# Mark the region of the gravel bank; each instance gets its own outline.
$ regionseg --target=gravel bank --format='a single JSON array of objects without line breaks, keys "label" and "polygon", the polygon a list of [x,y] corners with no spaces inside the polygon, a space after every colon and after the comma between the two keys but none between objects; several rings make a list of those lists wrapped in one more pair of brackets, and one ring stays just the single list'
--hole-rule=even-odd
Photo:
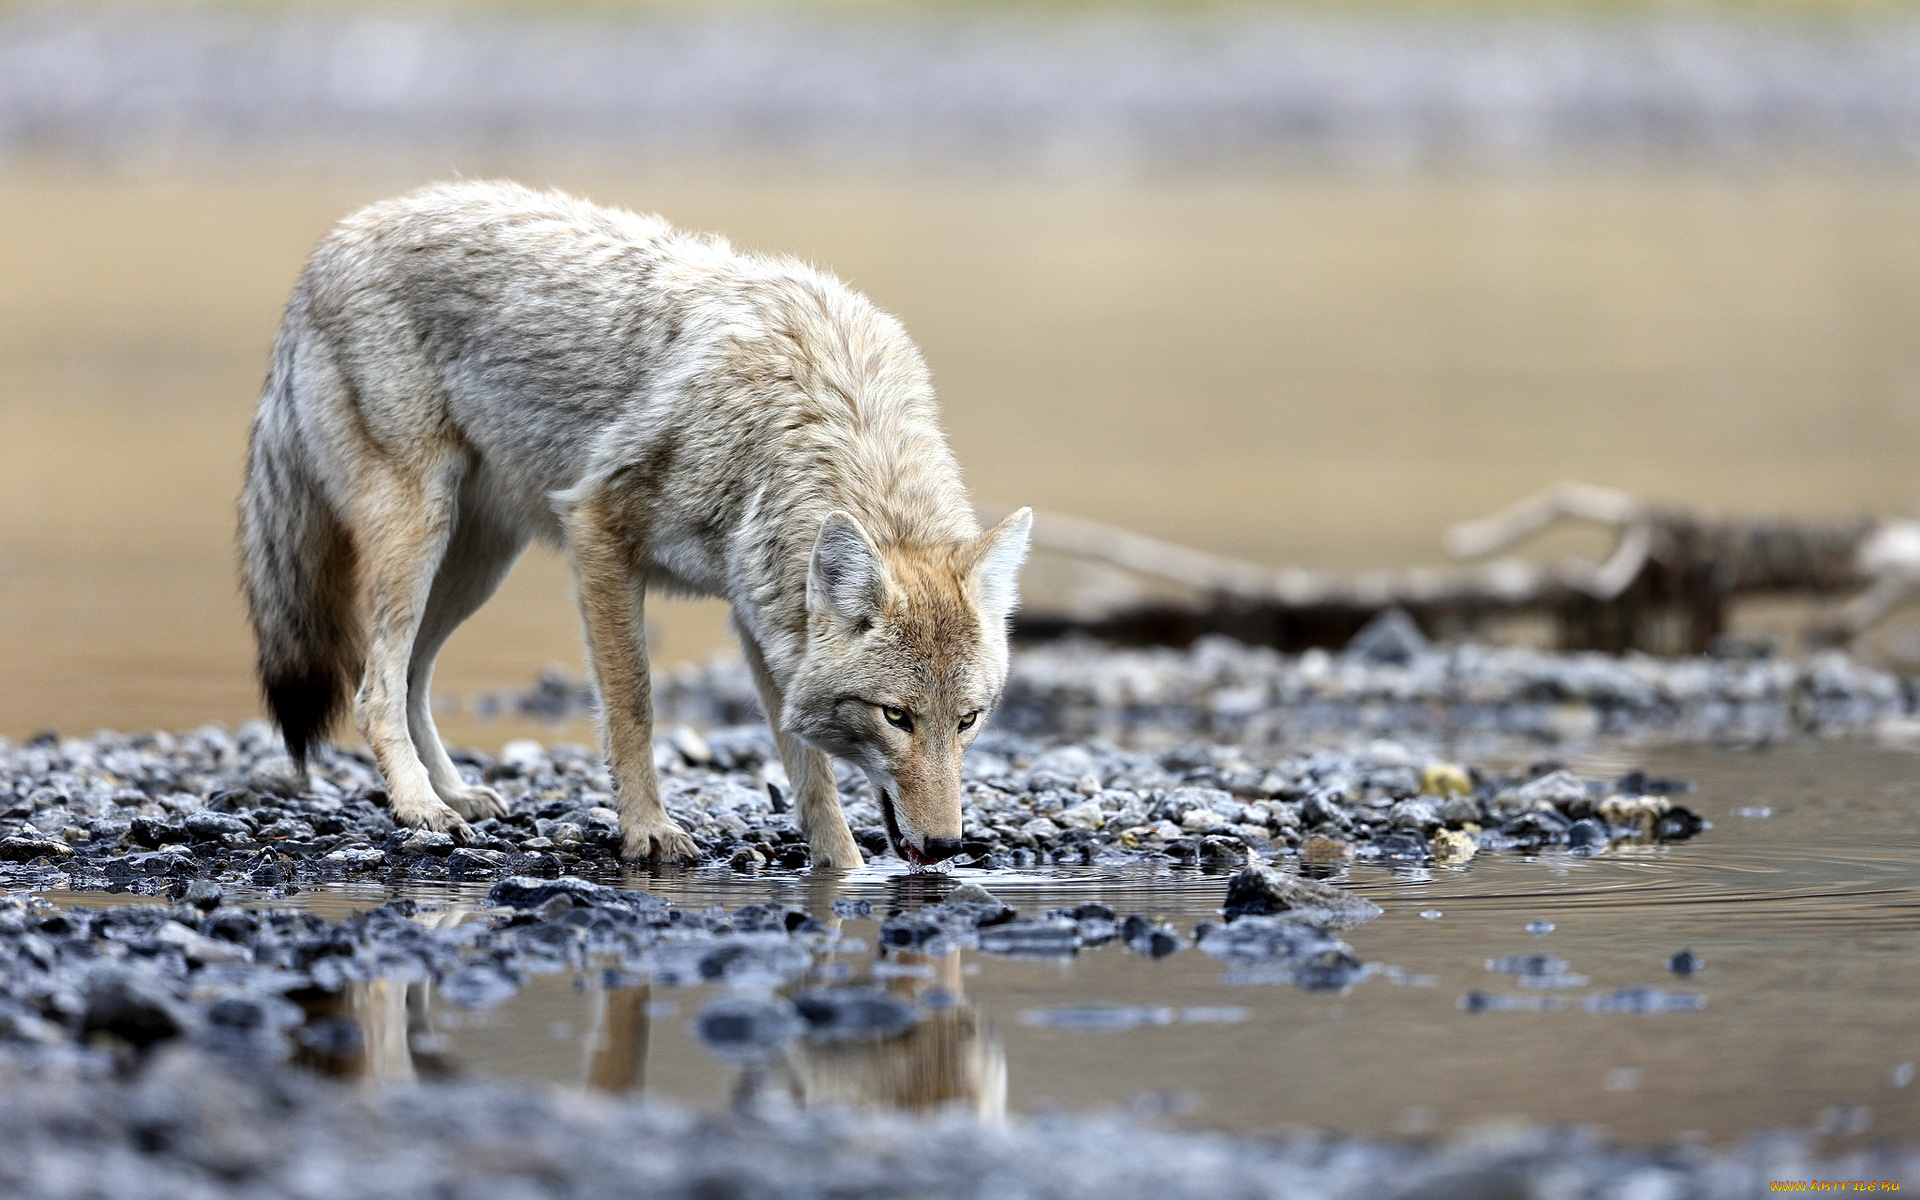
[{"label": "gravel bank", "polygon": [[[296,779],[273,731],[256,722],[239,730],[0,743],[0,885],[157,893],[198,878],[269,890],[348,878],[457,881],[615,871],[618,837],[611,778],[593,751],[515,741],[498,756],[459,755],[469,773],[492,784],[511,805],[508,818],[478,823],[474,840],[462,846],[445,834],[395,828],[376,771],[364,755],[332,749],[319,753],[309,778]],[[1151,752],[989,733],[968,754],[963,859],[988,867],[1164,860],[1225,868],[1278,858],[1327,867],[1355,858],[1456,861],[1482,851],[1564,849],[1598,854],[1617,841],[1690,838],[1705,826],[1698,816],[1670,798],[1686,785],[1633,773],[1614,780],[1584,780],[1546,764],[1516,772],[1465,767],[1380,740],[1361,750],[1261,756],[1234,746],[1186,744]],[[782,799],[784,779],[764,725],[696,733],[685,727],[656,744],[664,803],[698,843],[707,863],[744,871],[805,866],[808,850]],[[848,770],[840,780],[850,824],[870,855],[887,853],[881,816],[861,777]]]},{"label": "gravel bank", "polygon": [[[1472,644],[1386,646],[1372,655],[1311,651],[1294,656],[1211,637],[1187,649],[1110,649],[1089,641],[1071,640],[1019,648],[995,727],[1031,735],[1139,743],[1185,736],[1269,748],[1383,737],[1425,746],[1443,742],[1463,753],[1514,753],[1622,739],[1650,744],[1698,742],[1750,745],[1797,737],[1908,732],[1920,718],[1920,680],[1875,669],[1837,652],[1796,659],[1774,657],[1665,659],[1636,654],[1560,653]],[[723,659],[679,671],[659,685],[659,710],[669,718],[701,725],[740,724],[759,718],[750,678],[739,663]],[[550,719],[591,712],[591,693],[576,681],[549,675],[524,691],[478,697],[469,707],[479,716],[505,712]]]}]

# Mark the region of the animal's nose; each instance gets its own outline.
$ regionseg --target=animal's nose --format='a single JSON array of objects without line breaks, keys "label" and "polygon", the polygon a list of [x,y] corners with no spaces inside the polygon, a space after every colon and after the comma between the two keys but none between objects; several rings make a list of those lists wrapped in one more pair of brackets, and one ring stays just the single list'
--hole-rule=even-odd
[{"label": "animal's nose", "polygon": [[962,843],[958,838],[927,838],[921,851],[928,862],[941,861],[952,857],[960,852]]}]

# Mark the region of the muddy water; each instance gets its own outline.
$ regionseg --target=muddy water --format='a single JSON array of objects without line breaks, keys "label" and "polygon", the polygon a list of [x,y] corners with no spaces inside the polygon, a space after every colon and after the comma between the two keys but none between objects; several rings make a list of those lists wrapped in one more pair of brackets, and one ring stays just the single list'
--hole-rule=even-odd
[{"label": "muddy water", "polygon": [[[374,985],[344,1001],[370,1050],[336,1065],[391,1081],[429,1073],[507,1077],[656,1094],[711,1108],[752,1095],[911,1109],[947,1102],[985,1113],[1139,1107],[1191,1125],[1271,1132],[1302,1126],[1419,1135],[1508,1119],[1596,1124],[1624,1142],[1729,1141],[1757,1128],[1797,1128],[1839,1145],[1920,1135],[1920,1028],[1913,1019],[1920,982],[1920,767],[1911,751],[1806,745],[1763,753],[1669,752],[1648,765],[1699,781],[1698,806],[1715,827],[1695,841],[1588,857],[1491,855],[1432,870],[1353,866],[1342,881],[1380,904],[1385,914],[1343,936],[1375,971],[1343,993],[1250,981],[1194,948],[1154,962],[1112,945],[1063,961],[1022,961],[964,951],[944,960],[877,954],[874,920],[846,920],[841,930],[865,945],[817,959],[815,980],[866,979],[924,1002],[946,993],[911,1034],[874,1043],[798,1051],[765,1073],[746,1073],[707,1053],[692,1026],[713,988],[604,987],[599,979],[544,975],[496,1009],[463,1011],[421,985]],[[1164,916],[1183,928],[1218,915],[1224,879],[1199,872],[1080,869],[979,878],[1026,911],[1096,900]],[[635,873],[625,881],[693,906],[775,900],[825,914],[836,896],[870,899],[880,911],[937,897],[946,880],[869,873],[832,887],[802,875],[743,878],[727,872]],[[1486,967],[1488,960],[1538,952],[1566,960],[1564,987],[1535,988]],[[483,890],[414,892],[433,921],[457,920],[481,906]],[[1593,1012],[1634,987],[1657,987],[1679,1012]],[[306,899],[332,916],[385,898],[376,887]],[[1689,977],[1672,974],[1668,960],[1685,949],[1704,964]]]},{"label": "muddy water", "polygon": [[[231,573],[231,512],[246,424],[280,306],[308,248],[334,218],[360,204],[448,174],[517,174],[828,264],[904,318],[932,361],[959,456],[984,500],[1043,505],[1274,563],[1371,564],[1433,560],[1440,530],[1562,476],[1709,506],[1805,511],[1904,510],[1918,497],[1911,465],[1920,459],[1920,366],[1910,334],[1920,323],[1920,182],[1895,176],[1797,174],[1740,178],[1597,174],[1505,179],[1430,176],[1054,183],[948,179],[771,177],[738,170],[643,174],[461,160],[347,178],[0,173],[0,734],[183,726],[253,714],[247,643]],[[519,684],[547,662],[578,663],[578,641],[561,568],[537,553],[448,650],[440,684],[455,692]],[[723,637],[712,606],[656,605],[660,662],[704,654]],[[494,743],[523,731],[455,725],[454,736]]]}]

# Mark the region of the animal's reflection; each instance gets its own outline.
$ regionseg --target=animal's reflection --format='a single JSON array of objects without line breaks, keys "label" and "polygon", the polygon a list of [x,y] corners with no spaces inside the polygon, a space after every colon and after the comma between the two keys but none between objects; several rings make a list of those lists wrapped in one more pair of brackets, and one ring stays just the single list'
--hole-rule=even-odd
[{"label": "animal's reflection", "polygon": [[[888,991],[922,1003],[923,1018],[906,1032],[879,1042],[798,1042],[787,1056],[796,1098],[802,1105],[833,1104],[921,1111],[952,1104],[967,1107],[981,1117],[998,1118],[1006,1113],[1007,1071],[1004,1049],[978,1005],[964,999],[962,952],[954,950],[938,958],[905,952],[887,960],[903,968],[929,968],[923,973],[897,975],[886,981]],[[938,999],[938,1007],[924,1006],[927,999]]]},{"label": "animal's reflection", "polygon": [[[1005,1114],[1008,1071],[1003,1047],[977,1004],[965,999],[963,954],[956,950],[938,956],[895,952],[878,961],[875,983],[915,1005],[922,1018],[905,1032],[878,1040],[817,1042],[800,1039],[772,1062],[742,1070],[733,1090],[736,1103],[747,1106],[776,1101],[807,1105],[827,1104],[918,1111],[956,1104],[990,1119]],[[433,1021],[434,992],[431,983],[382,979],[307,998],[310,1022],[296,1058],[327,1073],[384,1084],[403,1083],[452,1071]],[[611,1092],[644,1091],[655,996],[651,985],[593,988],[578,1080],[586,1087]],[[437,927],[451,927],[474,913],[457,908],[414,918]],[[816,904],[812,911],[828,913],[828,904]],[[841,918],[823,918],[837,930]]]}]

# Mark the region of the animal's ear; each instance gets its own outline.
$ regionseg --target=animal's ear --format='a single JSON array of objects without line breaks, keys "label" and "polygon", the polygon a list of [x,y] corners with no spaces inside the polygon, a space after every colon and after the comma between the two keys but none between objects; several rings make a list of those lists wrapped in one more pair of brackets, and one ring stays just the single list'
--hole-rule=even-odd
[{"label": "animal's ear", "polygon": [[983,615],[995,620],[1006,620],[1018,606],[1018,575],[1028,552],[1032,522],[1032,509],[1022,507],[982,535],[976,544],[977,554],[974,572]]},{"label": "animal's ear", "polygon": [[860,525],[846,513],[835,511],[822,524],[811,555],[807,591],[808,611],[827,614],[851,632],[865,632],[884,609],[889,585],[885,569],[874,546]]}]

